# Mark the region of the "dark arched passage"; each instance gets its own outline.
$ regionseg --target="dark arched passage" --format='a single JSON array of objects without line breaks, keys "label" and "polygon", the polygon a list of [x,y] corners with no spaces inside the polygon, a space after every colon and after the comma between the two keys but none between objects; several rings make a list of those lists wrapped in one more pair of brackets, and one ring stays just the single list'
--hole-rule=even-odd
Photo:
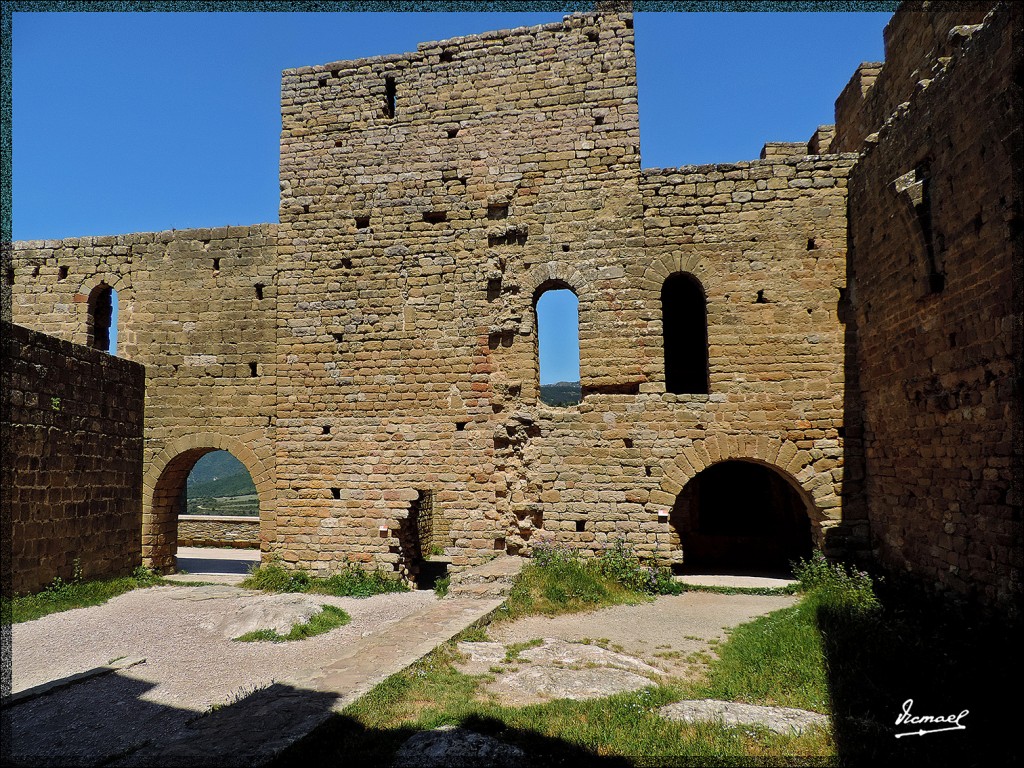
[{"label": "dark arched passage", "polygon": [[808,556],[812,549],[811,527],[806,503],[798,491],[780,472],[769,466],[751,461],[729,460],[711,466],[696,475],[683,489],[677,498],[669,521],[682,549],[684,570],[691,572],[695,570],[788,570],[790,561]]}]

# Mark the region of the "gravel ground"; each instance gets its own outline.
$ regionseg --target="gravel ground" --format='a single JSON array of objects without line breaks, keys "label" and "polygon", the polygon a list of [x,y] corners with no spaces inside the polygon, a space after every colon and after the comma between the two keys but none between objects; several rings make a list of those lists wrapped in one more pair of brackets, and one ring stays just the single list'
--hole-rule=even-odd
[{"label": "gravel ground", "polygon": [[351,615],[352,623],[315,638],[283,643],[237,643],[223,636],[214,629],[227,613],[248,604],[266,600],[266,596],[233,589],[235,596],[205,600],[180,599],[185,591],[203,588],[162,586],[138,590],[120,596],[103,605],[55,614],[13,626],[12,681],[14,692],[106,664],[121,656],[142,656],[147,662],[118,674],[151,685],[140,697],[146,701],[199,712],[230,700],[237,694],[292,677],[305,668],[321,666],[335,659],[343,645],[426,607],[438,598],[431,591],[379,595],[368,598],[344,598],[316,595],[317,602],[341,607]]}]

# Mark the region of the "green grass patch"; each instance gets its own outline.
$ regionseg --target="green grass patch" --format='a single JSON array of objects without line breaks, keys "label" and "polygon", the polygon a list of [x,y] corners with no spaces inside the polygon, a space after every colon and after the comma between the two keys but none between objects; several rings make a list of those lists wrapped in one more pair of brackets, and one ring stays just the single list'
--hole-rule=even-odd
[{"label": "green grass patch", "polygon": [[174,584],[163,579],[152,570],[140,566],[129,576],[108,579],[83,581],[76,563],[75,574],[69,582],[58,577],[46,588],[36,594],[2,598],[2,614],[5,622],[18,623],[37,619],[50,614],[78,608],[100,605],[117,596],[136,589],[165,584]]},{"label": "green grass patch", "polygon": [[[805,708],[830,715],[830,690],[819,618],[823,610],[864,617],[877,610],[870,581],[858,572],[834,571],[829,575],[803,581],[804,595],[797,605],[769,614],[738,628],[716,647],[717,659],[708,658],[708,673],[699,681],[672,681],[633,692],[590,701],[561,700],[524,707],[504,706],[484,694],[482,686],[502,668],[474,677],[457,672],[455,641],[441,646],[424,659],[387,680],[279,757],[275,765],[348,761],[388,764],[399,746],[414,733],[447,725],[458,725],[524,748],[530,764],[647,765],[684,760],[711,763],[734,760],[773,764],[833,764],[838,758],[833,733],[812,729],[799,736],[780,735],[759,727],[728,727],[715,723],[689,724],[665,721],[657,714],[660,706],[688,698],[711,698]],[[545,548],[523,570],[505,607],[494,615],[501,619],[534,613],[555,614],[647,599],[661,591],[676,592],[657,571],[642,567],[625,547],[617,546],[607,555],[584,562],[565,549]],[[508,646],[505,662],[515,662],[520,652],[541,642],[535,640]],[[476,625],[455,640],[487,640],[485,628]],[[607,647],[608,641],[589,641]]]},{"label": "green grass patch", "polygon": [[334,628],[348,624],[351,620],[350,615],[342,609],[331,605],[323,605],[321,611],[310,617],[309,621],[294,625],[287,635],[282,635],[271,629],[263,629],[243,634],[233,640],[243,642],[259,642],[263,641],[280,642],[300,640],[326,633]]},{"label": "green grass patch", "polygon": [[680,684],[652,685],[642,690],[589,701],[560,700],[523,707],[504,706],[485,697],[480,690],[490,675],[472,676],[460,673],[452,665],[457,656],[453,642],[439,647],[424,659],[388,679],[280,756],[273,765],[332,764],[345,760],[362,764],[390,764],[398,747],[414,733],[454,724],[518,746],[528,752],[527,764],[643,766],[679,759],[752,758],[784,759],[793,755],[829,760],[835,756],[830,734],[814,730],[799,736],[782,736],[760,728],[727,727],[713,723],[688,724],[665,721],[657,714],[660,707],[693,695],[693,690]]},{"label": "green grass patch", "polygon": [[271,592],[310,593],[337,596],[366,597],[378,594],[409,591],[409,587],[393,574],[378,570],[370,571],[353,564],[347,564],[339,571],[326,578],[316,577],[301,569],[287,569],[276,563],[253,567],[241,587]]}]

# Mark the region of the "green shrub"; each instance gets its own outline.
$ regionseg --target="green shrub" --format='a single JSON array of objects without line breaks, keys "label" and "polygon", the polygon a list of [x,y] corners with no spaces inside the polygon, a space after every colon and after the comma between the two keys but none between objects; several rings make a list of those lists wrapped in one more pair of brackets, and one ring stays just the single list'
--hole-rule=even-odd
[{"label": "green shrub", "polygon": [[833,609],[842,609],[862,614],[872,613],[880,609],[880,604],[875,594],[872,578],[867,572],[851,567],[847,568],[842,563],[830,563],[821,551],[815,551],[810,558],[792,563],[793,571],[799,583],[801,591],[818,596],[824,604]]},{"label": "green shrub", "polygon": [[251,568],[249,575],[242,583],[242,587],[272,592],[325,594],[335,596],[367,597],[377,594],[408,591],[409,587],[392,574],[380,570],[368,571],[352,563],[345,564],[341,570],[327,578],[318,578],[301,569],[286,569],[275,562]]},{"label": "green shrub", "polygon": [[436,579],[434,586],[434,592],[439,598],[447,595],[450,586],[451,578],[448,576]]},{"label": "green shrub", "polygon": [[653,595],[678,594],[683,591],[683,587],[674,580],[670,569],[643,565],[638,556],[627,543],[620,539],[615,541],[596,557],[596,566],[602,574],[615,581],[624,587],[638,593]]}]

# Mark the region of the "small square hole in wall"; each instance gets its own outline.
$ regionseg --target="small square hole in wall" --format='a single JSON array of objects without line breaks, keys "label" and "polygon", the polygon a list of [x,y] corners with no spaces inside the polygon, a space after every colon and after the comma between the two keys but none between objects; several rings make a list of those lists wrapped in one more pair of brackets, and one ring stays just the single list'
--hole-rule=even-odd
[{"label": "small square hole in wall", "polygon": [[506,540],[503,538],[496,538],[494,541],[494,550],[499,551],[504,551],[506,548]]},{"label": "small square hole in wall", "polygon": [[576,532],[585,532],[585,521],[581,520],[577,520],[575,523],[575,528]]},{"label": "small square hole in wall", "polygon": [[430,223],[441,223],[447,221],[447,213],[443,211],[429,211],[422,214],[423,221]]},{"label": "small square hole in wall", "polygon": [[595,115],[595,125],[603,125],[605,120],[604,115],[598,114],[599,115]]},{"label": "small square hole in wall", "polygon": [[814,237],[807,239],[807,250],[812,250],[816,249],[816,242]]},{"label": "small square hole in wall", "polygon": [[340,499],[341,488],[332,487],[331,490],[332,498],[338,500]]},{"label": "small square hole in wall", "polygon": [[454,53],[450,50],[442,50],[439,57],[440,62],[450,62],[454,60]]},{"label": "small square hole in wall", "polygon": [[33,269],[32,276],[34,277],[38,277],[40,273],[40,267],[36,265]]},{"label": "small square hole in wall", "polygon": [[355,224],[357,228],[362,229],[369,227],[370,223],[370,216],[356,216],[355,219]]},{"label": "small square hole in wall", "polygon": [[15,271],[13,267],[7,267],[6,272],[7,281],[8,285],[13,285],[15,281]]},{"label": "small square hole in wall", "polygon": [[212,261],[213,270],[216,272],[220,270],[220,265],[221,259],[219,258],[214,258]]},{"label": "small square hole in wall", "polygon": [[62,280],[68,277],[69,272],[69,268],[66,266],[60,266],[58,272],[58,279]]},{"label": "small square hole in wall", "polygon": [[456,431],[464,431],[467,423],[466,421],[458,421],[455,423]]},{"label": "small square hole in wall", "polygon": [[562,247],[562,251],[565,252],[569,252],[570,250],[570,245],[568,244],[563,244]]},{"label": "small square hole in wall", "polygon": [[260,300],[264,299],[264,289],[265,285],[261,283],[257,283],[254,287],[255,288],[256,298]]},{"label": "small square hole in wall", "polygon": [[331,434],[331,426],[329,425],[323,425],[322,428],[322,434],[327,435]]},{"label": "small square hole in wall", "polygon": [[254,361],[249,363],[250,377],[258,377],[258,363]]},{"label": "small square hole in wall", "polygon": [[459,132],[459,128],[453,128],[446,131],[447,138],[454,138],[458,136]]},{"label": "small square hole in wall", "polygon": [[630,438],[624,438],[623,443],[625,448],[633,448],[634,444],[634,441]]},{"label": "small square hole in wall", "polygon": [[509,210],[508,204],[502,203],[497,204],[492,204],[488,205],[487,214],[487,218],[491,220],[498,220],[507,218]]}]

